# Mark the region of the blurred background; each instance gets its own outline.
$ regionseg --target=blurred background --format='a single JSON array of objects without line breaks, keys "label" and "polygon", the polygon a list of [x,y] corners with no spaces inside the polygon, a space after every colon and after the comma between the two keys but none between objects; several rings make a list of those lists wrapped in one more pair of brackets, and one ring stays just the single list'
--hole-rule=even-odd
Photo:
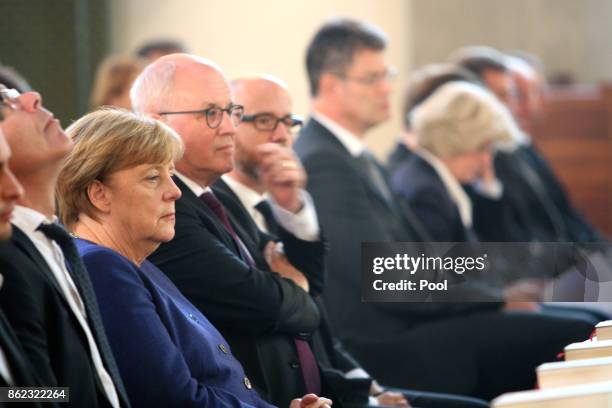
[{"label": "blurred background", "polygon": [[26,77],[65,126],[90,109],[90,96],[94,74],[100,62],[109,55],[131,55],[145,42],[158,39],[171,39],[182,43],[189,52],[210,58],[222,67],[229,78],[254,73],[270,73],[285,80],[294,97],[296,113],[308,116],[309,99],[304,64],[305,47],[320,24],[330,17],[348,16],[367,20],[381,27],[389,37],[388,60],[399,69],[392,98],[394,116],[391,121],[374,129],[366,142],[379,157],[385,158],[401,129],[400,104],[403,89],[412,72],[428,63],[445,61],[453,50],[466,45],[490,45],[502,51],[519,49],[538,55],[544,63],[546,76],[556,84],[550,87],[546,116],[533,132],[533,136],[567,187],[577,207],[609,235],[612,231],[612,195],[611,186],[612,146],[612,94],[605,84],[612,79],[612,0],[257,0],[1,0],[0,5],[0,63],[13,67]]}]

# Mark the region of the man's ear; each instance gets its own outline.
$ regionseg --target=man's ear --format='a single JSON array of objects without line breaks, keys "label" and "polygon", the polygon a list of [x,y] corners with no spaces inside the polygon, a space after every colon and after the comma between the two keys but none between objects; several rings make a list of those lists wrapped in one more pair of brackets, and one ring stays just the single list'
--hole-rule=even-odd
[{"label": "man's ear", "polygon": [[324,72],[320,77],[319,82],[319,94],[328,94],[333,93],[338,83],[338,78],[334,75],[328,72]]},{"label": "man's ear", "polygon": [[106,214],[110,213],[111,201],[111,193],[108,187],[98,180],[94,180],[87,188],[87,192],[88,198],[90,202],[96,209],[102,213]]}]

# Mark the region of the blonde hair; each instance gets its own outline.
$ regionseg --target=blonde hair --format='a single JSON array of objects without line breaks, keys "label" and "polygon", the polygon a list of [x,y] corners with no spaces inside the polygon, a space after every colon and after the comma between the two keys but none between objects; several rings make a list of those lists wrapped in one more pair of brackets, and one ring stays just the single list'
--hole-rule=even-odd
[{"label": "blonde hair", "polygon": [[134,81],[143,70],[145,65],[143,61],[129,56],[112,56],[105,59],[99,66],[97,70],[90,98],[90,104],[92,109],[107,105],[111,105],[111,99],[130,89]]},{"label": "blonde hair", "polygon": [[61,171],[56,189],[56,195],[59,205],[60,219],[69,229],[79,220],[79,214],[83,213],[95,219],[94,208],[89,199],[87,190],[90,184],[96,180],[104,182],[112,173],[142,164],[163,164],[177,160],[182,156],[184,148],[181,140],[177,133],[168,126],[158,121],[123,110],[107,108],[89,113],[78,120],[67,129],[67,134],[74,140],[75,144]]},{"label": "blonde hair", "polygon": [[448,83],[442,86],[415,109],[412,118],[413,129],[418,144],[422,147],[438,157],[449,157],[477,150],[487,143],[510,143],[517,139],[517,135],[520,131],[508,110],[491,93],[480,86],[461,81]]}]

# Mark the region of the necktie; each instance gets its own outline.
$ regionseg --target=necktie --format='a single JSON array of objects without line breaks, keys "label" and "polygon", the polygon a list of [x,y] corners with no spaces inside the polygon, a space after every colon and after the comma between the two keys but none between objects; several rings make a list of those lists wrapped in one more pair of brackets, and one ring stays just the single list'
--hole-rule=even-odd
[{"label": "necktie", "polygon": [[554,202],[551,199],[541,178],[531,165],[527,162],[523,156],[519,155],[517,150],[515,154],[517,166],[519,171],[524,177],[530,187],[537,197],[541,204],[545,209],[555,232],[558,241],[569,241],[567,234],[566,227],[563,218]]},{"label": "necktie", "polygon": [[[320,376],[315,357],[307,341],[299,337],[295,339],[296,348],[305,384],[305,389],[307,393],[314,393],[320,396],[321,387]],[[270,205],[268,201],[262,199],[254,208],[263,215],[269,232],[277,235],[279,226],[274,216]]]},{"label": "necktie", "polygon": [[126,395],[121,381],[118,369],[104,330],[103,325],[92,284],[85,266],[69,233],[60,225],[56,223],[42,223],[38,228],[42,233],[50,239],[56,242],[62,251],[67,264],[67,268],[71,275],[81,295],[85,308],[90,327],[93,333],[104,362],[104,366],[111,376],[118,393],[121,397]]},{"label": "necktie", "polygon": [[[320,394],[321,387],[320,376],[316,360],[308,342],[301,338],[294,338],[301,369],[304,379],[306,393],[311,393]],[[233,237],[239,248],[244,245],[235,233],[221,204],[212,193],[207,192],[201,195],[202,199],[215,214]],[[261,212],[264,217],[269,228],[273,228],[270,221],[274,219],[271,208],[268,202],[262,200],[255,208]],[[247,250],[244,248],[251,261],[251,266],[253,262]]]},{"label": "necktie", "polygon": [[357,157],[358,161],[363,165],[366,171],[367,176],[370,182],[385,199],[388,202],[392,202],[392,196],[388,186],[380,169],[377,164],[376,160],[370,152],[364,151],[361,155]]},{"label": "necktie", "polygon": [[263,200],[255,205],[255,209],[262,215],[265,221],[267,229],[270,233],[278,235],[278,224],[274,216],[270,205],[267,200]]},{"label": "necktie", "polygon": [[210,208],[218,219],[223,225],[232,238],[239,252],[242,259],[250,266],[255,266],[255,263],[250,253],[242,241],[235,232],[222,205],[212,192],[205,192],[200,197],[205,204]]}]

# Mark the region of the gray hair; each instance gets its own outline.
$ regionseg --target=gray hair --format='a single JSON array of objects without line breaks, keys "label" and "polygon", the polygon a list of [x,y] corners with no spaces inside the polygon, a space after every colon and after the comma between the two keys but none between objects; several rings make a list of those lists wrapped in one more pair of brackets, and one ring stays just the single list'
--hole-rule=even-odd
[{"label": "gray hair", "polygon": [[157,113],[165,109],[170,103],[174,86],[174,79],[176,71],[176,63],[171,60],[160,60],[147,66],[143,72],[137,77],[130,91],[130,97],[133,109],[137,113],[144,114]]},{"label": "gray hair", "polygon": [[465,82],[450,82],[441,87],[415,109],[412,119],[413,127],[418,144],[436,156],[441,157],[448,157],[476,150],[486,143],[497,142],[510,144],[519,137],[520,131],[507,108],[491,93],[479,86]]}]

